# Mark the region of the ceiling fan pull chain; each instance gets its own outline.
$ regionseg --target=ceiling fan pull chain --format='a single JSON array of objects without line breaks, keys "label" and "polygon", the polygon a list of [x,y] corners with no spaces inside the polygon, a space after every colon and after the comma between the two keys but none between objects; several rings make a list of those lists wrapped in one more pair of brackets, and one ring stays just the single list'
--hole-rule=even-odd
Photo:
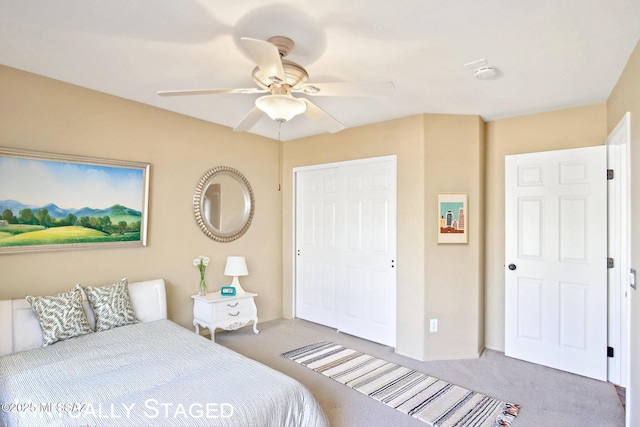
[{"label": "ceiling fan pull chain", "polygon": [[281,191],[282,173],[282,150],[281,131],[282,121],[278,121],[278,138],[279,152],[278,173],[278,182],[277,191]]}]

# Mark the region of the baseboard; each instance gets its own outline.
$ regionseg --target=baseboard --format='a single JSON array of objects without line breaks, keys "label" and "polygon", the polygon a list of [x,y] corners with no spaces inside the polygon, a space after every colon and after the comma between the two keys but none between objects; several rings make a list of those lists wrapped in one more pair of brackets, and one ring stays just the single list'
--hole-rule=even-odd
[{"label": "baseboard", "polygon": [[423,356],[419,356],[408,352],[400,351],[397,348],[393,351],[397,354],[403,356],[420,361],[425,361],[424,357]]},{"label": "baseboard", "polygon": [[495,351],[504,353],[505,351],[505,349],[498,346],[495,346],[485,345],[485,349],[487,349]]},{"label": "baseboard", "polygon": [[457,357],[430,360],[423,357],[425,356],[418,356],[414,354],[394,349],[394,352],[399,355],[411,358],[416,360],[425,362],[430,361],[437,361],[458,360],[467,359],[480,358],[485,348],[489,347],[484,347],[474,354],[457,356]]}]

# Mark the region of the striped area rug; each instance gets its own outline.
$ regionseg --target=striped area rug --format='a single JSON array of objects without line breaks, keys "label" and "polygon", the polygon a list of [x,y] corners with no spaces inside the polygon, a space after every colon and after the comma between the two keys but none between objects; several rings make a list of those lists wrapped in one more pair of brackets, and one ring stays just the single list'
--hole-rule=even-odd
[{"label": "striped area rug", "polygon": [[446,382],[409,368],[394,364],[331,342],[320,342],[283,353],[283,356],[350,387],[402,412],[412,416],[434,427],[509,427],[517,415],[520,407]]}]

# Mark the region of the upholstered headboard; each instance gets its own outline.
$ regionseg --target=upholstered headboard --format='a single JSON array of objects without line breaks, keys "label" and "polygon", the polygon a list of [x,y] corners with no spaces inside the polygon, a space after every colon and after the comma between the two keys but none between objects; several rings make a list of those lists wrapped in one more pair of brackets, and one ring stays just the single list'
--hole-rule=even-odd
[{"label": "upholstered headboard", "polygon": [[[21,351],[42,347],[42,331],[38,320],[26,299],[0,300],[0,356],[15,353]],[[128,287],[133,309],[138,319],[143,322],[148,322],[167,318],[167,309],[165,284],[162,278],[153,280],[129,283]],[[95,318],[93,312],[85,296],[83,303],[87,317],[92,328],[95,326]]]}]

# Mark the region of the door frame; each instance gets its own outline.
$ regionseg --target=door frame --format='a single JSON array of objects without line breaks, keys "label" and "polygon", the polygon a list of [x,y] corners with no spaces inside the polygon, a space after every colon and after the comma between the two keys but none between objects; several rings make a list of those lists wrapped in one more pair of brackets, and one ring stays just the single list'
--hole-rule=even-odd
[{"label": "door frame", "polygon": [[[297,317],[296,309],[297,293],[297,266],[296,262],[297,222],[297,212],[296,208],[297,204],[297,174],[300,172],[348,166],[360,165],[392,160],[396,163],[397,169],[397,154],[389,155],[334,162],[296,167],[292,168],[292,218],[291,235],[292,249],[290,254],[291,258],[291,278],[292,288],[291,311],[293,320]],[[397,196],[396,198],[396,210],[397,208]]]},{"label": "door frame", "polygon": [[614,357],[608,360],[608,381],[625,388],[629,381],[629,368],[630,318],[629,314],[630,306],[628,275],[631,263],[631,255],[630,236],[631,232],[630,199],[630,115],[628,111],[608,136],[605,143],[607,151],[607,168],[614,171],[614,179],[608,182],[608,238],[609,244],[607,256],[614,259],[614,268],[608,272],[609,284],[608,345],[614,348]]}]

